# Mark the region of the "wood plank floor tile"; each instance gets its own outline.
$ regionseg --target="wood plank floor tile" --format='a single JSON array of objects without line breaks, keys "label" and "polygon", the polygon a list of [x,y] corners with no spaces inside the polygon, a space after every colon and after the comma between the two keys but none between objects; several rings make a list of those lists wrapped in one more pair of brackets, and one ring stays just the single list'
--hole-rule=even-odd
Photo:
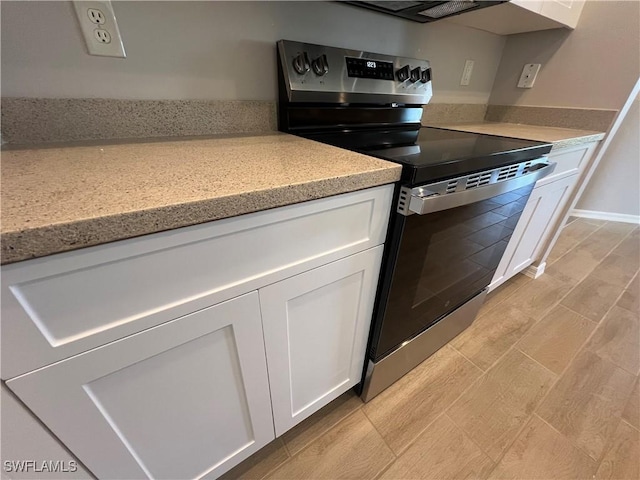
[{"label": "wood plank floor tile", "polygon": [[640,228],[636,227],[615,249],[612,253],[618,255],[625,257],[632,258],[636,260],[640,259]]},{"label": "wood plank floor tile", "polygon": [[273,479],[372,479],[396,458],[361,410],[358,410],[318,438],[271,474],[268,478]]},{"label": "wood plank floor tile", "polygon": [[473,386],[463,394],[447,412],[457,425],[495,461],[512,442],[539,402],[547,392],[556,378],[554,374],[517,350],[511,350]]},{"label": "wood plank floor tile", "polygon": [[636,313],[640,313],[640,274],[636,273],[636,275],[630,284],[624,292],[618,301],[617,305],[630,311]]},{"label": "wood plank floor tile", "polygon": [[620,307],[614,306],[602,321],[589,341],[586,348],[634,375],[640,370],[640,323],[638,315]]},{"label": "wood plank floor tile", "polygon": [[314,440],[357,409],[361,407],[364,403],[356,395],[353,391],[349,391],[338,398],[284,434],[282,438],[290,454],[294,455]]},{"label": "wood plank floor tile", "polygon": [[536,323],[537,319],[512,306],[504,306],[500,305],[477,318],[472,325],[450,342],[452,346],[479,367],[486,371]]},{"label": "wood plank floor tile", "polygon": [[219,480],[258,480],[262,479],[273,470],[284,463],[289,457],[281,439],[276,439],[223,475]]},{"label": "wood plank floor tile", "polygon": [[622,418],[627,422],[636,428],[640,430],[640,379],[636,378],[635,386],[628,400],[624,411],[623,412]]},{"label": "wood plank floor tile", "polygon": [[575,250],[588,251],[593,258],[598,259],[602,259],[610,253],[633,229],[633,225],[627,224],[608,222],[592,234],[585,238],[576,246]]},{"label": "wood plank floor tile", "polygon": [[601,228],[624,237],[632,233],[638,228],[635,224],[622,222],[608,221]]},{"label": "wood plank floor tile", "polygon": [[[637,265],[638,261],[631,261],[621,266],[617,263],[616,258],[609,259],[604,265],[600,266],[600,262],[604,260],[611,251],[628,233],[628,226],[620,229],[609,226],[600,229],[585,239],[561,258],[550,265],[545,272],[567,281],[581,280],[595,269],[599,268],[597,277],[612,283],[618,283],[614,280],[621,281],[623,276],[628,274],[629,270],[635,271],[638,267],[634,269],[632,265]],[[624,240],[624,248],[619,252],[623,253],[630,250]],[[619,245],[614,252],[618,251]],[[624,283],[628,282],[629,278]]]},{"label": "wood plank floor tile", "polygon": [[380,478],[386,480],[409,479],[420,479],[429,480],[433,479],[446,480],[469,479],[473,478],[482,479],[487,478],[494,464],[446,415],[442,415],[420,435],[416,441],[392,465]]},{"label": "wood plank floor tile", "polygon": [[514,294],[520,287],[532,281],[532,279],[522,274],[517,274],[495,290],[488,294],[483,306],[479,315],[481,315]]},{"label": "wood plank floor tile", "polygon": [[612,253],[605,258],[593,271],[591,276],[598,278],[623,288],[631,281],[640,267],[640,261],[639,257],[616,255]]},{"label": "wood plank floor tile", "polygon": [[578,449],[566,438],[534,415],[530,422],[520,434],[516,440],[506,453],[489,478],[498,479],[531,480],[535,479],[546,480],[552,479],[557,480],[591,479],[596,469],[596,462]]},{"label": "wood plank floor tile", "polygon": [[517,344],[517,348],[525,353],[558,375],[566,368],[570,361],[587,339],[596,326],[593,322],[558,304],[540,322],[533,326]]},{"label": "wood plank floor tile", "polygon": [[582,219],[578,219],[564,227],[562,232],[547,259],[547,263],[551,264],[563,255],[572,249],[587,237],[598,229],[600,226],[589,224]]},{"label": "wood plank floor tile", "polygon": [[500,304],[502,308],[512,306],[517,308],[527,315],[537,319],[541,318],[567,294],[573,286],[568,283],[548,275],[542,275],[542,276],[528,283],[519,289],[516,295],[510,297]]},{"label": "wood plank floor tile", "polygon": [[601,463],[596,473],[595,478],[599,480],[609,479],[614,480],[619,480],[623,479],[636,480],[640,477],[640,432],[621,420],[612,440],[611,445]]},{"label": "wood plank floor tile", "polygon": [[609,309],[616,301],[622,291],[622,287],[612,284],[600,279],[589,276],[578,284],[560,303],[595,322],[599,322],[604,316]]},{"label": "wood plank floor tile", "polygon": [[545,269],[545,273],[565,281],[575,284],[582,280],[596,268],[601,261],[601,258],[595,258],[588,249],[576,249],[570,251],[562,257]]},{"label": "wood plank floor tile", "polygon": [[631,391],[635,377],[612,363],[587,350],[583,350],[572,363],[538,409],[537,414],[555,428],[566,436],[594,459],[599,459],[613,434]]},{"label": "wood plank floor tile", "polygon": [[440,350],[382,393],[363,406],[363,410],[391,448],[397,455],[401,452],[476,379],[481,375],[481,371],[453,349],[447,346]]}]

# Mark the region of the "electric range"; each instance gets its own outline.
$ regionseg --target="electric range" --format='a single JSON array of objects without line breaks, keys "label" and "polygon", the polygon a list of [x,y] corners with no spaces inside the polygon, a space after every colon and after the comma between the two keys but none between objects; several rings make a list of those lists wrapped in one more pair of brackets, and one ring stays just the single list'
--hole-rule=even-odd
[{"label": "electric range", "polygon": [[536,181],[552,172],[555,166],[546,156],[552,144],[420,126],[424,107],[432,98],[432,73],[430,63],[424,60],[282,40],[278,42],[279,130],[402,164],[402,175],[396,189],[377,294],[365,368],[360,386],[363,399],[367,402],[438,350],[471,324],[483,302],[489,285]]}]

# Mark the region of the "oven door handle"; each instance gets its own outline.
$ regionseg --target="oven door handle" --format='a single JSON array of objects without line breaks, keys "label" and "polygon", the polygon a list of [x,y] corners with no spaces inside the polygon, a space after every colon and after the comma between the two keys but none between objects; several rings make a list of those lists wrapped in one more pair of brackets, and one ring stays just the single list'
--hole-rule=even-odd
[{"label": "oven door handle", "polygon": [[538,180],[548,175],[554,171],[556,163],[544,162],[533,164],[528,174],[514,178],[483,186],[457,192],[445,194],[433,194],[429,195],[428,191],[421,194],[411,193],[408,207],[409,213],[425,214],[453,208],[473,203],[506,193],[534,183]]}]

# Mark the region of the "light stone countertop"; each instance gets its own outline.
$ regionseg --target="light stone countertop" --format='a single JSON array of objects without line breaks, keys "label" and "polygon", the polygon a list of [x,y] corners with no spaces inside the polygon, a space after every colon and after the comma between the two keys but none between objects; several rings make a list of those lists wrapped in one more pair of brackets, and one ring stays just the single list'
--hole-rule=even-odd
[{"label": "light stone countertop", "polygon": [[1,169],[1,247],[3,264],[215,220],[395,182],[400,178],[401,167],[397,164],[285,134],[276,133],[258,136],[229,136],[216,138],[92,145],[3,151]]},{"label": "light stone countertop", "polygon": [[424,126],[430,126],[468,132],[503,136],[528,140],[548,142],[553,144],[554,149],[562,148],[572,146],[598,141],[604,138],[605,133],[596,131],[571,129],[523,124],[502,123],[494,122],[480,122],[476,123],[431,123]]}]

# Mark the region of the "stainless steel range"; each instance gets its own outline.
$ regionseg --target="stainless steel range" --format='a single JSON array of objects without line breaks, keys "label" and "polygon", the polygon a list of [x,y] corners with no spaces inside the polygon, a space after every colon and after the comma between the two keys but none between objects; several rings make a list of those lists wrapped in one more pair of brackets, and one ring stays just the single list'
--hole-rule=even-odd
[{"label": "stainless steel range", "polygon": [[278,41],[279,109],[279,130],[403,164],[402,178],[397,187],[378,290],[365,370],[361,384],[362,398],[368,401],[438,350],[472,323],[484,299],[489,284],[536,181],[552,172],[555,166],[544,156],[552,149],[550,144],[431,128],[421,127],[423,107],[432,97],[432,73],[429,61],[288,41]]}]

